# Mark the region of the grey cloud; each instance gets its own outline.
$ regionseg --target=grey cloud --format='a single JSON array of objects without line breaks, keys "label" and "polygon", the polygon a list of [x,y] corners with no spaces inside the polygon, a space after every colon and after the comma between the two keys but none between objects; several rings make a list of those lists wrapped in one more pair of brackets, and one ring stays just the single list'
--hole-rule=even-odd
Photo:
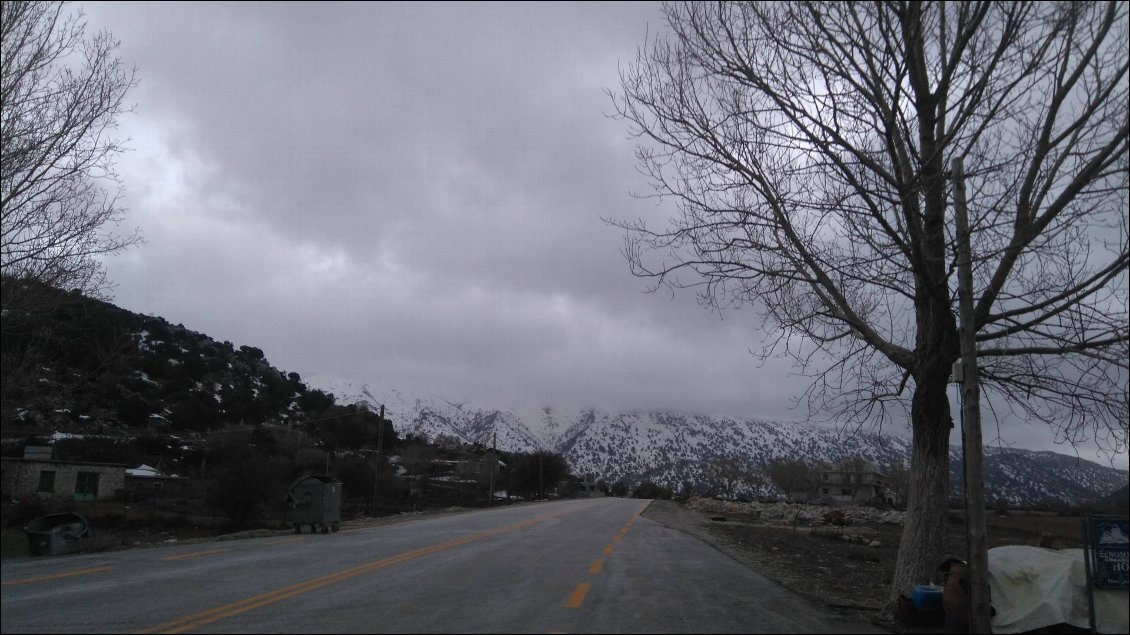
[{"label": "grey cloud", "polygon": [[288,370],[502,405],[518,404],[670,409],[776,418],[803,417],[788,406],[805,385],[781,359],[760,367],[746,349],[758,345],[761,322],[753,309],[715,315],[698,306],[691,292],[643,294],[647,282],[632,278],[619,251],[622,235],[600,217],[667,219],[670,208],[629,196],[650,189],[635,169],[634,148],[623,123],[611,120],[605,88],[616,88],[619,65],[631,61],[642,38],[663,28],[659,7],[649,3],[542,4],[328,3],[94,3],[84,6],[93,27],[109,29],[122,40],[122,55],[140,68],[136,115],[122,121],[124,132],[137,131],[136,154],[122,162],[131,222],[140,225],[149,243],[109,263],[119,303],[133,310],[159,314],[220,339],[262,347],[273,363]]}]

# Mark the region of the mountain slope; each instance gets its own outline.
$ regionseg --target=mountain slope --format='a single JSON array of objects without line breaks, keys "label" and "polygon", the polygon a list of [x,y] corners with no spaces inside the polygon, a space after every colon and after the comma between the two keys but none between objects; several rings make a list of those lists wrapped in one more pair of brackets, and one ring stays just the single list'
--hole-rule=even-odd
[{"label": "mountain slope", "polygon": [[[796,458],[811,463],[833,464],[861,459],[884,471],[905,469],[909,464],[910,440],[895,435],[847,434],[793,422],[774,422],[670,413],[610,412],[588,409],[570,411],[548,407],[521,417],[512,410],[480,408],[464,403],[455,404],[435,399],[406,399],[396,390],[376,395],[355,385],[335,385],[327,388],[347,402],[356,400],[352,395],[361,394],[370,404],[385,403],[399,433],[436,437],[449,435],[463,442],[490,445],[496,437],[498,447],[508,450],[550,449],[564,455],[576,475],[591,474],[610,483],[622,480],[634,484],[647,480],[680,491],[686,484],[699,489],[709,484],[711,465],[721,460],[737,460],[756,476],[768,462]],[[987,499],[1015,505],[1056,504],[1082,504],[1107,495],[1127,483],[1127,474],[1089,461],[1051,452],[985,447],[984,472]],[[951,492],[961,492],[961,451],[954,446],[950,459]],[[776,492],[764,476],[758,485],[764,495]]]}]

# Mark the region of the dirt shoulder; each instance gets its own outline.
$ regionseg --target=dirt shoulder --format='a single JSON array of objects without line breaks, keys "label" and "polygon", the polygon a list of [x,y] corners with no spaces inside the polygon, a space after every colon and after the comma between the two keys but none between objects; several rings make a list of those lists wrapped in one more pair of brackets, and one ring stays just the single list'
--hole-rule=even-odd
[{"label": "dirt shoulder", "polygon": [[794,526],[767,522],[754,514],[736,512],[696,511],[676,502],[656,499],[644,512],[646,518],[698,538],[739,562],[820,606],[865,621],[892,632],[904,631],[895,622],[883,620],[880,611],[889,589],[901,526],[857,527],[847,530],[848,539],[843,538],[838,529],[828,528],[818,532],[807,523]]},{"label": "dirt shoulder", "polygon": [[[881,615],[889,594],[903,526],[904,511],[867,508],[839,508],[783,503],[738,503],[693,498],[687,504],[656,499],[645,512],[644,517],[696,537],[788,589],[824,607],[870,622],[893,633],[943,633],[941,625],[919,624],[909,627]],[[1024,545],[1061,549],[1082,547],[1080,518],[1042,512],[1012,512],[987,516],[987,546]],[[947,516],[945,555],[964,559],[965,543],[963,512],[951,509]],[[842,526],[821,522],[826,514],[837,511],[851,518]]]}]

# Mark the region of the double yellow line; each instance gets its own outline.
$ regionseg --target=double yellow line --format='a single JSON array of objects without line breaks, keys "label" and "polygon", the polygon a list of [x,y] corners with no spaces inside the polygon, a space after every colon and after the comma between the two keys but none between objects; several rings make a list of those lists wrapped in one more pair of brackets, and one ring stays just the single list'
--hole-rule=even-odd
[{"label": "double yellow line", "polygon": [[137,633],[183,633],[217,621],[270,605],[292,597],[400,563],[448,550],[493,536],[531,526],[565,514],[555,514],[535,517],[515,524],[466,536],[431,546],[407,552],[330,574],[208,610],[198,612]]}]

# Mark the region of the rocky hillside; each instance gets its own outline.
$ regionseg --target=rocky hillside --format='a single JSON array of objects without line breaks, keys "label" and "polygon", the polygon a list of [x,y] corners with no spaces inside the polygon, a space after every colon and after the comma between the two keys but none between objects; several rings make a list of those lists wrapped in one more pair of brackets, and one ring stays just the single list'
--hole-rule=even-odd
[{"label": "rocky hillside", "polygon": [[95,434],[116,434],[144,430],[167,433],[200,432],[241,424],[282,423],[302,418],[307,413],[324,411],[335,403],[331,394],[308,388],[297,373],[276,370],[258,347],[221,342],[157,316],[138,315],[107,303],[70,293],[42,290],[48,297],[36,305],[37,313],[27,316],[6,314],[3,318],[3,403],[0,414],[6,435],[26,431],[56,431]]}]

